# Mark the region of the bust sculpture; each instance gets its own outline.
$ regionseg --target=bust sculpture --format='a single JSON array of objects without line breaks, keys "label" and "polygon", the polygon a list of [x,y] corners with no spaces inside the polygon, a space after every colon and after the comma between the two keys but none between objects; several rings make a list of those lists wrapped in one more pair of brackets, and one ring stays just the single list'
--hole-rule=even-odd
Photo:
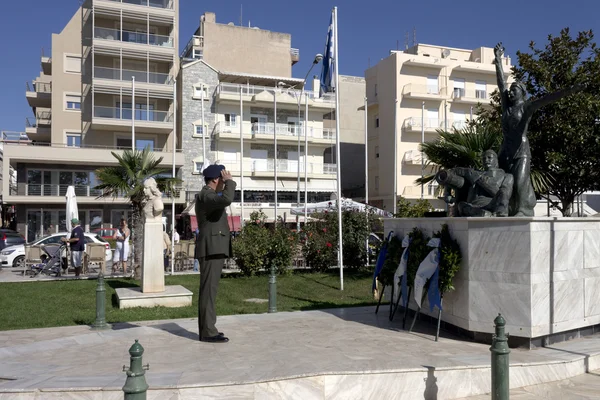
[{"label": "bust sculpture", "polygon": [[458,216],[496,216],[503,217],[508,216],[508,208],[513,189],[514,180],[512,175],[499,168],[497,154],[492,150],[487,150],[482,155],[482,162],[486,171],[480,171],[470,168],[455,168],[447,170],[442,170],[437,173],[435,178],[438,183],[445,187],[444,200],[449,204],[457,203]]},{"label": "bust sculpture", "polygon": [[144,194],[146,198],[146,202],[144,208],[145,222],[162,222],[162,213],[164,209],[164,205],[162,199],[162,195],[157,186],[156,182],[154,178],[147,178],[144,183]]}]

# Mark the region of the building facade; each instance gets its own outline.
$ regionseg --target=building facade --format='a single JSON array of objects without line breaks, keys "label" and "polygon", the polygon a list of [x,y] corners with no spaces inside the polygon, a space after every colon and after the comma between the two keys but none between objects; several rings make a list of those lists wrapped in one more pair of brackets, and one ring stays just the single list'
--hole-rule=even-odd
[{"label": "building facade", "polygon": [[[79,209],[79,217],[86,230],[117,224],[120,218],[130,216],[129,202],[124,198],[98,200],[96,169],[118,163],[111,153],[129,149],[153,148],[155,157],[163,157],[162,166],[170,168],[174,158],[177,169],[183,165],[183,153],[174,150],[175,124],[174,80],[179,70],[178,43],[178,0],[150,0],[146,2],[134,2],[123,0],[86,0],[60,33],[52,35],[52,55],[41,57],[41,74],[28,87],[26,96],[35,116],[28,120],[25,137],[5,142],[3,172],[6,176],[11,166],[17,171],[16,187],[12,188],[6,179],[3,183],[4,202],[16,206],[17,228],[29,241],[50,231],[65,230],[65,195],[68,186],[74,185]],[[173,200],[183,209],[184,195],[175,199],[165,198],[165,214],[170,215],[170,204]],[[180,138],[175,138],[176,148],[181,148]],[[135,139],[132,134],[132,118],[135,122]],[[132,79],[136,81],[134,94]]]},{"label": "building facade", "polygon": [[[436,183],[422,188],[414,183],[419,176],[432,172],[426,166],[423,170],[419,146],[422,141],[431,141],[438,137],[437,129],[464,128],[468,119],[473,119],[477,104],[489,104],[491,92],[497,88],[493,49],[484,47],[473,50],[420,44],[404,51],[392,51],[390,55],[365,72],[368,107],[369,203],[392,211],[397,196],[413,199],[424,198],[430,200],[435,207],[443,209],[443,203],[437,199],[438,189]],[[503,58],[504,71],[511,71],[510,57]],[[394,193],[394,177],[396,177],[396,193]]]},{"label": "building facade", "polygon": [[[336,165],[324,161],[325,151],[335,143],[335,129],[324,128],[324,115],[330,114],[336,105],[332,96],[321,97],[313,91],[294,89],[302,84],[303,80],[286,77],[262,76],[252,74],[221,72],[203,60],[189,60],[183,63],[180,76],[181,88],[181,127],[186,162],[182,172],[188,202],[191,203],[204,184],[201,172],[204,165],[218,162],[231,171],[238,185],[230,213],[234,216],[242,216],[242,189],[244,193],[244,219],[248,219],[253,211],[263,210],[271,222],[275,220],[275,183],[277,187],[277,215],[289,222],[295,222],[295,217],[291,216],[291,209],[297,206],[298,188],[300,192],[300,204],[304,203],[305,175],[307,179],[308,202],[328,201],[336,188]],[[306,127],[308,145],[306,153],[304,135],[306,106],[308,106],[308,123]],[[275,153],[275,138],[277,138],[277,153]]]}]

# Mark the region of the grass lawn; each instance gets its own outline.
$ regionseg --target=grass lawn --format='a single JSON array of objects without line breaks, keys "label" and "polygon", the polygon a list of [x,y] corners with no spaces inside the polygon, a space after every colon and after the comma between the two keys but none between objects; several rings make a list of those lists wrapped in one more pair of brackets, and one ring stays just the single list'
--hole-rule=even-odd
[{"label": "grass lawn", "polygon": [[[97,280],[80,280],[76,281],[61,281],[14,283],[0,283],[0,330],[6,330],[92,324],[95,319],[96,290]],[[277,311],[308,310],[312,309],[370,305],[376,304],[371,293],[372,272],[364,272],[349,270],[344,270],[344,291],[339,291],[339,270],[329,273],[320,273],[298,272],[288,276],[277,276]],[[120,310],[117,305],[115,289],[121,287],[138,286],[137,281],[130,279],[105,279],[107,295],[106,315],[108,323],[132,321],[189,318],[197,318],[199,275],[166,276],[166,285],[181,285],[193,292],[193,303],[191,307],[173,308],[160,307],[150,308],[137,308]],[[243,301],[251,298],[268,299],[268,274],[252,277],[228,276],[221,278],[217,300],[217,315],[224,315],[254,313],[265,313],[268,309],[268,303],[254,303]]]}]

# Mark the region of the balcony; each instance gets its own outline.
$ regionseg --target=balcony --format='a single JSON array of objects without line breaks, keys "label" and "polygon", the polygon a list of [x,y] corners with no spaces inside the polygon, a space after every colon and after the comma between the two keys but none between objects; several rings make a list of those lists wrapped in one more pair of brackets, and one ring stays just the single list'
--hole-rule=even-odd
[{"label": "balcony", "polygon": [[32,82],[26,82],[26,96],[29,106],[34,108],[39,107],[51,108],[51,99],[52,87],[51,83],[39,82],[34,81]]},{"label": "balcony", "polygon": [[486,90],[467,90],[460,88],[454,88],[452,94],[452,98],[454,102],[458,103],[469,104],[473,104],[484,103],[488,102],[488,95]]},{"label": "balcony", "polygon": [[100,67],[96,66],[94,69],[94,79],[102,79],[114,81],[120,81],[131,82],[132,77],[135,77],[136,84],[139,83],[145,83],[161,85],[172,86],[173,80],[169,74],[165,73],[158,73],[145,71]]},{"label": "balcony", "polygon": [[407,84],[403,88],[403,96],[406,98],[422,100],[436,100],[441,101],[446,98],[446,88],[432,85]]},{"label": "balcony", "polygon": [[438,195],[439,191],[439,187],[437,183],[430,183],[424,187],[418,186],[405,186],[403,190],[402,196],[408,199],[417,199],[421,197],[422,190],[423,188],[423,197],[429,199],[436,199]]},{"label": "balcony", "polygon": [[[273,123],[263,122],[258,123],[242,122],[242,129],[245,139],[260,142],[273,142],[275,128],[277,132],[277,140],[283,142],[290,142],[297,143],[298,139],[304,142],[304,127],[300,125],[278,123],[276,128]],[[335,143],[336,137],[335,129],[327,129],[308,126],[307,131],[308,141],[313,144],[323,144],[329,146]],[[240,127],[238,123],[233,123],[226,121],[220,121],[215,124],[213,134],[219,139],[239,141],[240,137]]]},{"label": "balcony", "polygon": [[274,93],[277,93],[277,103],[279,107],[290,109],[297,109],[299,100],[301,105],[304,105],[304,95],[308,96],[309,100],[309,107],[320,108],[332,111],[335,106],[335,96],[332,92],[319,96],[319,94],[309,90],[304,90],[280,88],[251,85],[224,83],[220,83],[216,92],[216,101],[230,101],[239,103],[241,94],[245,102],[262,106],[269,106],[273,104],[274,98]]},{"label": "balcony", "polygon": [[421,165],[423,160],[425,164],[429,161],[428,160],[427,158],[424,154],[417,150],[409,150],[404,153],[403,160],[402,162],[407,165]]},{"label": "balcony", "polygon": [[170,133],[173,129],[173,115],[171,111],[136,109],[133,114],[131,108],[122,108],[114,107],[94,106],[93,125],[96,129],[110,130],[116,127],[131,127],[132,113],[136,123],[136,128],[142,128],[143,132],[154,133]]},{"label": "balcony", "polygon": [[173,0],[105,0],[108,1],[118,3],[128,4],[142,6],[157,8],[168,9],[173,9]]},{"label": "balcony", "polygon": [[199,36],[193,35],[191,39],[189,40],[182,53],[181,52],[181,57],[195,58],[193,52],[194,48],[203,48],[204,46],[204,40],[203,36]]},{"label": "balcony", "polygon": [[295,48],[291,48],[290,50],[291,60],[292,66],[299,62],[300,58],[300,53],[299,49]]},{"label": "balcony", "polygon": [[435,133],[444,126],[443,121],[436,118],[427,118],[423,119],[416,117],[407,118],[404,122],[404,130],[407,132],[420,132],[424,131],[426,133]]},{"label": "balcony", "polygon": [[48,75],[48,76],[52,75],[52,60],[50,56],[45,55],[44,49],[42,47],[41,56],[41,64],[44,75]]},{"label": "balcony", "polygon": [[[274,159],[259,159],[261,160],[251,159],[251,175],[257,177],[274,177],[275,171],[275,165],[277,165],[277,174],[278,178],[297,178],[299,168],[300,174],[304,175],[304,162],[301,161],[299,166],[297,160],[278,159],[276,163]],[[330,164],[308,163],[307,175],[314,178],[336,179],[337,169],[337,164]]]},{"label": "balcony", "polygon": [[160,47],[172,49],[174,41],[172,37],[168,36],[123,30],[99,27],[94,28],[94,38],[109,41],[119,41],[121,42]]},{"label": "balcony", "polygon": [[43,141],[50,140],[51,134],[51,130],[50,126],[46,125],[38,125],[38,121],[34,118],[26,118],[25,123],[26,128],[25,133],[30,139],[37,140],[41,140]]}]

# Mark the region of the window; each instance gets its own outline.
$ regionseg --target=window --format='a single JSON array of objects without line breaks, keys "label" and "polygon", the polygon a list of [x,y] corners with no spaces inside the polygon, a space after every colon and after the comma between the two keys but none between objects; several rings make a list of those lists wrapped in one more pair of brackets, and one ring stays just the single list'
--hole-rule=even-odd
[{"label": "window", "polygon": [[375,176],[375,190],[379,190],[379,176]]},{"label": "window", "polygon": [[379,146],[375,146],[375,158],[379,158]]},{"label": "window", "polygon": [[202,173],[204,163],[200,161],[194,161],[194,168],[193,172],[196,174],[198,174]]},{"label": "window", "polygon": [[196,137],[200,137],[204,136],[204,133],[208,130],[207,125],[198,124],[194,124],[194,131],[193,136]]},{"label": "window", "polygon": [[427,79],[427,93],[430,94],[439,94],[438,77],[439,76],[428,76]]},{"label": "window", "polygon": [[378,128],[379,126],[379,117],[377,114],[375,117],[375,127]]},{"label": "window", "polygon": [[81,56],[65,55],[64,64],[64,71],[67,73],[81,73]]},{"label": "window", "polygon": [[67,134],[67,146],[70,147],[81,147],[81,134]]},{"label": "window", "polygon": [[208,99],[208,88],[206,85],[202,84],[195,84],[193,90],[193,98],[196,99]]},{"label": "window", "polygon": [[[148,146],[150,150],[154,150],[155,146],[155,140],[146,138],[142,139],[136,139],[136,150],[142,151]],[[131,149],[132,145],[131,138],[117,138],[116,144],[117,148],[122,149]]]},{"label": "window", "polygon": [[203,50],[201,49],[194,49],[193,52],[193,58],[196,59],[202,59],[203,57]]},{"label": "window", "polygon": [[439,185],[436,183],[429,183],[427,187],[427,192],[428,196],[432,196],[433,197],[437,196]]},{"label": "window", "polygon": [[487,97],[487,83],[484,81],[477,81],[475,82],[475,86],[476,92],[475,90],[476,98],[479,99],[486,99]]},{"label": "window", "polygon": [[456,98],[464,97],[465,95],[465,79],[459,78],[455,78],[454,80],[453,93],[453,97]]},{"label": "window", "polygon": [[378,94],[378,86],[376,83],[374,86],[374,93],[376,97]]},{"label": "window", "polygon": [[236,114],[232,113],[227,113],[229,114],[224,114],[225,121],[225,125],[228,126],[235,127],[236,125]]},{"label": "window", "polygon": [[68,110],[72,110],[76,111],[81,109],[81,96],[79,95],[75,95],[67,94],[66,96],[65,94],[66,108]]}]

